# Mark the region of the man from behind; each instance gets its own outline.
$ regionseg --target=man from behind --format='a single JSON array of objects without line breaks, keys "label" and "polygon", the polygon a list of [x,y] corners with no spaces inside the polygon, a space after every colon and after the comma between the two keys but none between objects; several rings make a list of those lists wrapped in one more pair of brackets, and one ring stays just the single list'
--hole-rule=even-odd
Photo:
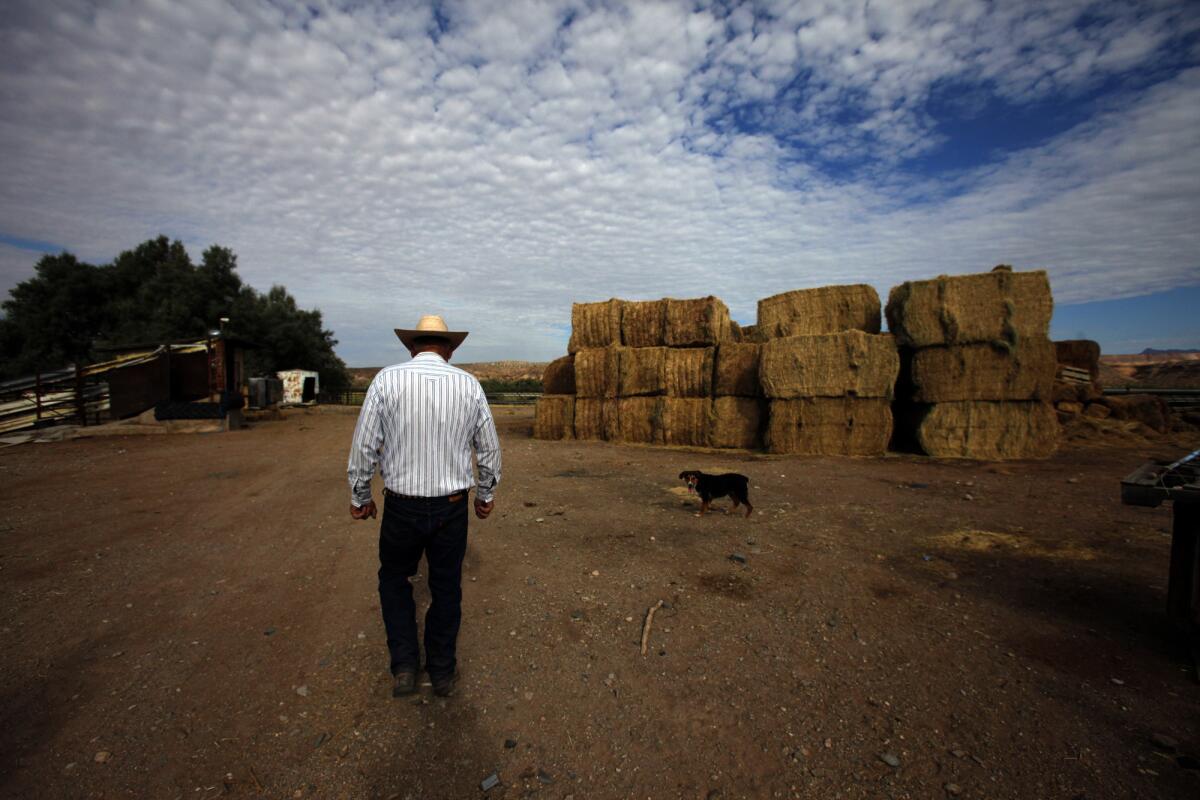
[{"label": "man from behind", "polygon": [[368,389],[353,437],[348,466],[352,517],[358,521],[377,517],[370,482],[378,465],[384,482],[384,513],[380,528],[378,585],[393,678],[393,696],[415,693],[420,661],[415,607],[410,577],[416,574],[422,555],[427,559],[431,604],[426,614],[424,634],[425,667],[437,696],[452,696],[457,676],[456,643],[461,621],[461,572],[467,544],[469,490],[475,486],[474,511],[479,520],[486,519],[494,508],[494,489],[500,478],[501,457],[498,437],[488,403],[478,380],[447,362],[468,333],[449,331],[440,316],[423,316],[414,329],[395,329],[413,360],[380,370]]}]

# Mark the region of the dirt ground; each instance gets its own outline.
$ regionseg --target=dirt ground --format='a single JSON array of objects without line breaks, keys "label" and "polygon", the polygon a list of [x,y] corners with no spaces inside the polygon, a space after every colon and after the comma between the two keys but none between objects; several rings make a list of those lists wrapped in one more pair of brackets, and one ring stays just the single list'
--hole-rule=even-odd
[{"label": "dirt ground", "polygon": [[[355,416],[331,410],[300,412],[233,433],[107,438],[16,446],[0,452],[0,790],[4,797],[639,798],[1192,798],[1200,796],[1200,688],[1191,680],[1187,651],[1163,615],[1172,511],[1121,506],[1118,480],[1149,457],[1179,455],[1181,446],[1068,450],[1045,462],[990,464],[941,462],[906,456],[866,459],[784,457],[532,440],[530,408],[501,408],[504,474],[493,518],[470,523],[458,696],[392,699],[375,583],[378,522],[351,521],[344,467]],[[747,473],[756,513],[698,518],[676,475],[684,468]],[[645,655],[639,654],[645,612],[661,599]],[[494,772],[501,783],[485,793],[479,785]]]}]

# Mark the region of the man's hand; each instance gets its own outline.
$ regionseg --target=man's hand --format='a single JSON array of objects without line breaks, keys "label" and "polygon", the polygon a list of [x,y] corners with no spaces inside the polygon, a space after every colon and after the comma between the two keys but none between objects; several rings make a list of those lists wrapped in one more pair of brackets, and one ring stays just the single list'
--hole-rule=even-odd
[{"label": "man's hand", "polygon": [[350,514],[354,520],[364,520],[370,518],[376,518],[377,514],[377,509],[373,499],[361,507],[350,505]]},{"label": "man's hand", "polygon": [[474,502],[474,508],[476,516],[482,520],[487,518],[493,510],[494,504],[494,500],[485,502],[481,501],[478,497],[475,497]]}]

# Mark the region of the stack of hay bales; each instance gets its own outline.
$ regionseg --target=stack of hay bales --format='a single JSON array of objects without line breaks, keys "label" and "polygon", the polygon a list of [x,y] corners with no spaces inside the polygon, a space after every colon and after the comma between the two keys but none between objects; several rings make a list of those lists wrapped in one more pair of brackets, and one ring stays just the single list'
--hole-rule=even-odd
[{"label": "stack of hay bales", "polygon": [[1058,424],[1051,402],[1057,360],[1054,345],[1047,337],[1053,305],[1048,278],[1044,271],[1016,272],[1000,266],[991,272],[904,283],[891,290],[886,310],[889,327],[902,349],[902,372],[899,383],[898,419],[903,420],[899,440],[907,440],[931,456],[982,459],[1036,458],[1049,456],[1057,446]]},{"label": "stack of hay bales", "polygon": [[574,423],[576,394],[574,355],[567,355],[549,363],[542,376],[543,396],[538,399],[535,408],[534,437],[541,439],[571,439],[575,437]]},{"label": "stack of hay bales", "polygon": [[578,438],[656,444],[706,446],[713,442],[714,369],[718,346],[732,342],[738,333],[723,302],[712,296],[685,300],[669,299],[635,302],[616,300],[572,305],[572,333],[569,345],[573,417],[569,432],[565,422],[568,412],[564,358],[551,363],[543,379],[545,393],[538,404],[534,435],[540,438]]},{"label": "stack of hay bales", "polygon": [[762,442],[762,432],[766,418],[766,408],[759,379],[759,368],[762,345],[754,341],[731,342],[723,342],[717,347],[714,367],[712,416],[710,430],[710,443],[714,448],[758,449]]},{"label": "stack of hay bales", "polygon": [[769,399],[769,420],[766,433],[766,448],[775,453],[874,455],[885,453],[892,433],[891,401],[900,363],[894,338],[880,333],[880,303],[877,293],[868,285],[850,285],[789,292],[760,301],[755,336],[763,340],[759,378],[764,395]]}]

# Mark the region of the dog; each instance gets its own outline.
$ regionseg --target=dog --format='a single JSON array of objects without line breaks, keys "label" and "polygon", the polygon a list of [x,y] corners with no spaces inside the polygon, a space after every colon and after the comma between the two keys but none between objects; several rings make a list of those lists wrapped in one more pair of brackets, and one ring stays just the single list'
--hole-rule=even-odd
[{"label": "dog", "polygon": [[715,498],[730,496],[735,509],[741,504],[746,506],[745,517],[749,517],[754,509],[748,498],[748,477],[737,473],[729,473],[718,475],[711,475],[695,470],[685,470],[679,474],[679,478],[685,481],[690,492],[696,492],[701,498],[701,507],[696,516],[702,516],[708,511],[711,501]]}]

